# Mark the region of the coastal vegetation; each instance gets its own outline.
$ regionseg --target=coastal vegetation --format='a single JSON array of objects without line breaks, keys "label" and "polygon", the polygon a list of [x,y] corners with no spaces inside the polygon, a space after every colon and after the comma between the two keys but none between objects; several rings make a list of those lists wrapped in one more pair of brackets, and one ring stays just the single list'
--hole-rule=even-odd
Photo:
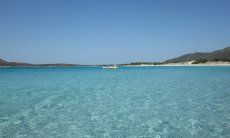
[{"label": "coastal vegetation", "polygon": [[206,63],[207,61],[207,59],[198,59],[200,60],[196,60],[191,64],[197,64]]},{"label": "coastal vegetation", "polygon": [[[212,62],[230,62],[230,59],[228,58],[216,58],[213,60],[210,61]],[[199,59],[195,60],[192,64],[203,64],[209,61],[206,59]]]},{"label": "coastal vegetation", "polygon": [[215,58],[214,61],[221,61],[226,62],[230,62],[230,58]]},{"label": "coastal vegetation", "polygon": [[130,65],[161,65],[165,63],[162,62],[134,62],[130,63]]}]

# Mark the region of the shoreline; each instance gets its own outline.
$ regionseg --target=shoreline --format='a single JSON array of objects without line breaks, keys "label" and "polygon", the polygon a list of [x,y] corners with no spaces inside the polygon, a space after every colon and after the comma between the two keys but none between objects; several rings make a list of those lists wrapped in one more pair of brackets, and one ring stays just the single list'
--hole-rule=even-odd
[{"label": "shoreline", "polygon": [[[230,66],[230,62],[216,61],[217,62],[209,61],[205,63],[191,64],[195,61],[189,61],[187,62],[171,63],[160,64],[158,65],[148,64],[132,65],[127,65],[117,64],[117,66],[124,67],[155,67],[153,66],[160,67],[183,67],[181,66],[188,67],[196,67],[197,65],[197,67],[201,66],[199,67],[206,66],[211,66],[209,67],[214,66],[214,67],[217,66],[224,66],[228,67]],[[51,66],[0,66],[0,68],[43,68],[47,67],[48,68],[63,67],[67,68],[72,67],[102,67],[102,65],[79,65],[73,66],[75,65],[71,66],[61,66],[55,65],[57,66],[53,65],[49,65]]]},{"label": "shoreline", "polygon": [[145,64],[137,65],[126,65],[129,66],[143,67],[152,66],[230,66],[230,62],[216,61],[217,62],[209,61],[205,63],[193,64],[191,64],[195,61],[190,61],[186,62],[173,63],[169,63],[158,65],[149,65]]},{"label": "shoreline", "polygon": [[[122,65],[117,67],[230,67],[230,64],[226,65],[210,65],[206,64],[192,65],[185,65],[179,64],[181,65],[177,64],[179,65]],[[42,67],[36,66],[37,67],[31,66],[0,66],[0,68],[55,68],[59,67],[64,68],[77,68],[82,67],[80,68],[96,67],[102,67],[100,66],[40,66]]]},{"label": "shoreline", "polygon": [[0,68],[15,68],[13,67],[18,68],[45,68],[45,67],[49,68],[62,67],[67,67],[65,68],[74,67],[97,67],[95,66],[89,66],[85,65],[87,66],[81,65],[83,66],[0,66]]},{"label": "shoreline", "polygon": [[127,65],[124,67],[230,67],[230,65]]}]

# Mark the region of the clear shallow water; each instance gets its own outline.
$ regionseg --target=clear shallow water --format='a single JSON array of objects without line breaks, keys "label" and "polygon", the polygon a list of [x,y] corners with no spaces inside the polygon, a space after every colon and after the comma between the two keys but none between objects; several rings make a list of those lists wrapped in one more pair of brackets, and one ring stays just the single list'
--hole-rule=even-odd
[{"label": "clear shallow water", "polygon": [[96,67],[86,68],[0,68],[0,137],[131,137],[182,137],[186,138],[193,137],[230,137],[230,67],[142,67],[136,68],[126,67],[115,70],[104,70]]}]

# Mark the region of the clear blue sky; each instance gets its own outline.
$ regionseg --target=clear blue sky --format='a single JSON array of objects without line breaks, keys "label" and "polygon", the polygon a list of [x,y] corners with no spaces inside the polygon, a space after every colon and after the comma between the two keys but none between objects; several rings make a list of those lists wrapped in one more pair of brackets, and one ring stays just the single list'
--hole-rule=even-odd
[{"label": "clear blue sky", "polygon": [[178,56],[182,54],[198,51],[210,51],[230,46],[230,0],[0,0],[0,58],[10,61],[15,61],[35,63],[68,63],[91,64],[114,63],[123,63],[137,61],[161,61]]}]

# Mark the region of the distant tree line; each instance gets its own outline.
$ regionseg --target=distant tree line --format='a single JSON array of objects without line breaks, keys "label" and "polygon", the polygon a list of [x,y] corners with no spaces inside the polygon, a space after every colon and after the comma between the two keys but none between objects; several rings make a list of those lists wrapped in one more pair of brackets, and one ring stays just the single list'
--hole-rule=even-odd
[{"label": "distant tree line", "polygon": [[214,61],[219,61],[230,62],[230,59],[228,58],[215,58]]},{"label": "distant tree line", "polygon": [[[196,64],[205,63],[208,61],[207,59],[199,59],[195,60],[192,64]],[[213,60],[209,60],[211,61],[217,61],[230,62],[230,59],[228,58],[216,58]]]},{"label": "distant tree line", "polygon": [[130,63],[130,65],[161,65],[165,63],[162,62],[134,62]]},{"label": "distant tree line", "polygon": [[195,60],[192,64],[196,64],[205,63],[209,60],[205,59],[197,59],[199,60]]}]

